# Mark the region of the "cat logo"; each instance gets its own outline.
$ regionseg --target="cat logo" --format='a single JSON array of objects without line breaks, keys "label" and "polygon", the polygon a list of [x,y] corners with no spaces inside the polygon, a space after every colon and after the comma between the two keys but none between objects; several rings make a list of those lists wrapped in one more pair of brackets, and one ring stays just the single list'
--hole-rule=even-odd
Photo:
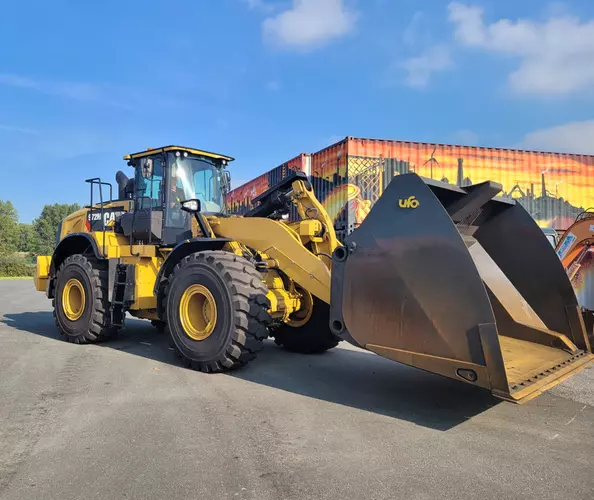
[{"label": "cat logo", "polygon": [[399,202],[399,207],[401,208],[405,208],[416,209],[419,205],[420,204],[418,200],[413,196],[408,197],[410,198],[404,199],[400,199]]}]

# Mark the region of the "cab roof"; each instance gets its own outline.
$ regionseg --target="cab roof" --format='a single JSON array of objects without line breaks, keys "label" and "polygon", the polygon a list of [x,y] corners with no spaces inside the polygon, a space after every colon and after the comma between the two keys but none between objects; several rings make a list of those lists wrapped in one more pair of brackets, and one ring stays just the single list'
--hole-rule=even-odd
[{"label": "cab roof", "polygon": [[187,147],[171,145],[159,148],[147,148],[147,150],[123,156],[124,160],[128,160],[150,156],[169,151],[176,151],[187,152],[191,154],[203,156],[215,159],[225,160],[229,162],[234,160],[234,158],[225,155]]}]

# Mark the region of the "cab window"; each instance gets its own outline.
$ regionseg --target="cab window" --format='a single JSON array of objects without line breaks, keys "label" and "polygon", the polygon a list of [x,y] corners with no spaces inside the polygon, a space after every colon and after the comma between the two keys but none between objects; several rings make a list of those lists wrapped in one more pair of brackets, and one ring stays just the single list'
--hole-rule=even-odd
[{"label": "cab window", "polygon": [[152,164],[152,175],[146,178],[147,171],[145,168],[143,176],[144,160],[140,159],[141,163],[140,167],[136,169],[136,187],[137,203],[138,209],[158,208],[162,207],[162,196],[164,183],[163,166],[160,159],[154,157]]}]

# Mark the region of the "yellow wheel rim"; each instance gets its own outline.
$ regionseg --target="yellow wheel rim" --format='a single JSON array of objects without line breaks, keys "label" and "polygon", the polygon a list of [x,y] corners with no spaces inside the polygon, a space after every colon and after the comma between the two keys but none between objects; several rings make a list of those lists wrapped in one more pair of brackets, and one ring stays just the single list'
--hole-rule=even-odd
[{"label": "yellow wheel rim", "polygon": [[64,312],[68,320],[73,321],[77,321],[83,314],[86,303],[86,297],[83,285],[78,279],[72,278],[66,283],[62,293],[62,303]]},{"label": "yellow wheel rim", "polygon": [[301,296],[300,300],[301,302],[301,308],[297,311],[290,315],[286,323],[289,326],[297,328],[302,326],[306,324],[310,319],[312,315],[313,311],[313,299],[312,295],[308,291],[301,288],[302,287],[297,287],[297,291]]},{"label": "yellow wheel rim", "polygon": [[213,332],[216,324],[217,318],[216,302],[211,292],[204,286],[199,284],[195,284],[188,287],[182,295],[179,307],[179,313],[182,326],[186,334],[193,340],[200,341],[207,339]]}]

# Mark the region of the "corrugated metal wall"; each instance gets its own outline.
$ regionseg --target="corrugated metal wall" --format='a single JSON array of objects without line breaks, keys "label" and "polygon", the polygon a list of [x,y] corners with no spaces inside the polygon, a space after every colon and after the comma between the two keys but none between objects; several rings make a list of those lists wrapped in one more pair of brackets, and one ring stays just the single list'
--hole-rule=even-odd
[{"label": "corrugated metal wall", "polygon": [[[503,184],[503,195],[517,199],[542,227],[566,229],[580,212],[594,205],[594,156],[552,153],[438,144],[432,144],[348,137],[331,146],[311,155],[311,179],[316,194],[334,220],[341,237],[360,224],[389,181],[396,175],[408,172],[415,172],[423,176],[462,186],[489,180]],[[260,192],[274,184],[267,183]],[[248,184],[255,186],[259,178]]]}]

